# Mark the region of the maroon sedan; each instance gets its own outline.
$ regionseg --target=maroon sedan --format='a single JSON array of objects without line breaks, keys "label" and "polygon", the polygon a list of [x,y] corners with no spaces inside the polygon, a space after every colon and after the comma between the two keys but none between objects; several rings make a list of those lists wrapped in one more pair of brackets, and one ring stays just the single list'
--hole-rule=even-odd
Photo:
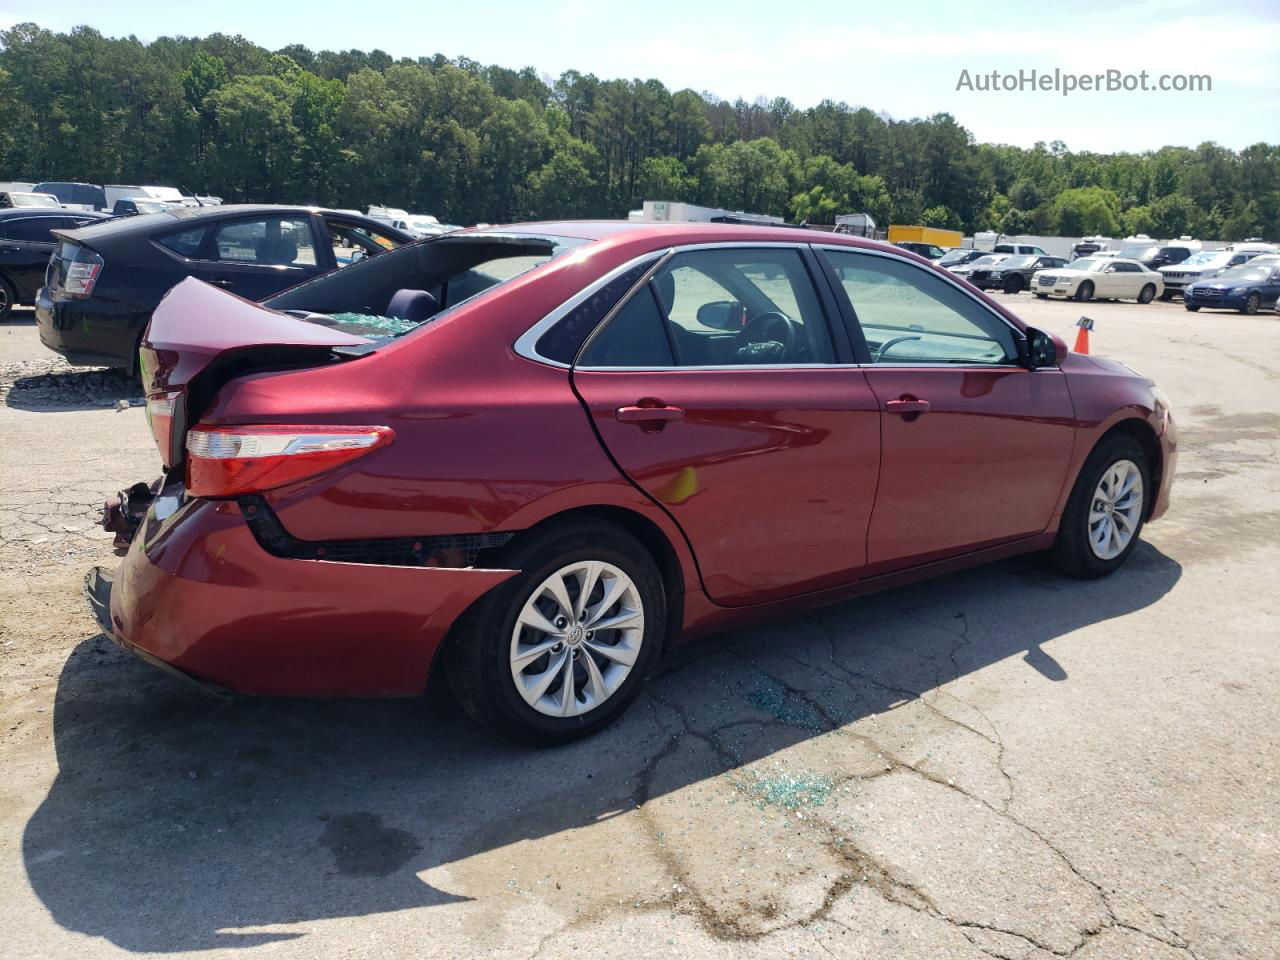
[{"label": "maroon sedan", "polygon": [[107,631],[127,650],[209,687],[254,695],[420,695],[438,662],[470,713],[506,737],[534,744],[560,743],[598,730],[622,712],[670,642],[758,616],[820,604],[1014,554],[1049,550],[1066,573],[1091,578],[1114,572],[1134,549],[1143,525],[1167,509],[1176,441],[1167,401],[1151,381],[1118,363],[1076,354],[955,277],[894,246],[788,228],[598,222],[475,229],[420,242],[303,284],[258,305],[191,278],[174,288],[155,313],[141,351],[148,415],[166,469],[160,481],[132,489],[115,523],[133,540],[119,572],[90,578]]}]

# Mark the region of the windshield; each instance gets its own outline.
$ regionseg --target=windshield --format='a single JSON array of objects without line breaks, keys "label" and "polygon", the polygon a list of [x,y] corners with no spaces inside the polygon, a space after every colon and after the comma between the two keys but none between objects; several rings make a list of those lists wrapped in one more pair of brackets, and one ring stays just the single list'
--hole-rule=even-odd
[{"label": "windshield", "polygon": [[1007,255],[988,255],[980,257],[972,262],[972,267],[977,268],[993,265],[1006,259]]},{"label": "windshield", "polygon": [[14,207],[47,207],[60,208],[57,198],[51,195],[32,193],[11,193],[10,197]]},{"label": "windshield", "polygon": [[1073,261],[1067,265],[1067,269],[1083,271],[1093,270],[1099,261],[1088,258],[1082,258]]},{"label": "windshield", "polygon": [[944,266],[949,264],[962,263],[974,258],[975,252],[971,250],[959,249],[948,251],[939,261],[939,264]]},{"label": "windshield", "polygon": [[1017,269],[1033,265],[1037,261],[1037,257],[1029,255],[1011,256],[1001,263],[1002,268],[1009,269]]},{"label": "windshield", "polygon": [[263,302],[272,309],[301,311],[312,314],[305,319],[361,336],[396,337],[440,317],[468,301],[590,241],[581,239],[539,235],[492,232],[444,236],[419,242],[376,255],[297,286]]},{"label": "windshield", "polygon": [[1157,245],[1144,245],[1140,246],[1131,246],[1123,248],[1118,256],[1128,259],[1146,260],[1155,257],[1159,249]]},{"label": "windshield", "polygon": [[1230,260],[1232,253],[1212,252],[1207,251],[1194,254],[1185,261],[1181,266],[1214,266],[1227,263]]},{"label": "windshield", "polygon": [[1271,275],[1272,269],[1267,266],[1248,265],[1235,268],[1219,275],[1217,281],[1229,283],[1257,283],[1266,281]]}]

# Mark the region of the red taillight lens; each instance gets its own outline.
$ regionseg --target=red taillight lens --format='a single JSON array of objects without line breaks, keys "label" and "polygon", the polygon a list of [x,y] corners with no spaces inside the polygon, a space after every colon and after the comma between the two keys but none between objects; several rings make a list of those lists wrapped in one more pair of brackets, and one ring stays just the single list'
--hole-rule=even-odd
[{"label": "red taillight lens", "polygon": [[78,259],[68,264],[67,271],[63,286],[63,295],[70,299],[84,299],[91,296],[104,264],[102,259],[95,255],[91,255],[90,259],[84,260]]},{"label": "red taillight lens", "polygon": [[331,426],[249,425],[245,426],[196,426],[187,432],[186,489],[191,496],[214,498],[234,497],[279,487],[315,476],[362,457],[392,442],[395,433],[389,428],[380,426]]}]

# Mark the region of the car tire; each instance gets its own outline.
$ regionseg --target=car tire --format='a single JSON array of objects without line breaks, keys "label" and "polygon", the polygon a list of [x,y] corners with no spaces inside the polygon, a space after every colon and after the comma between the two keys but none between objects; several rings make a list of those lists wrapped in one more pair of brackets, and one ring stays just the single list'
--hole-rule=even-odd
[{"label": "car tire", "polygon": [[1074,300],[1081,302],[1088,301],[1092,299],[1094,289],[1094,285],[1089,281],[1085,281],[1079,285],[1074,295]]},{"label": "car tire", "polygon": [[1155,298],[1156,292],[1156,287],[1152,284],[1147,284],[1141,290],[1137,298],[1137,302],[1141,304],[1149,304]]},{"label": "car tire", "polygon": [[1249,294],[1240,312],[1249,315],[1257,315],[1261,304],[1261,295],[1256,291]]},{"label": "car tire", "polygon": [[[1146,454],[1137,440],[1127,434],[1117,433],[1106,437],[1092,452],[1081,469],[1063,512],[1057,537],[1051,549],[1054,562],[1065,574],[1082,579],[1094,579],[1111,574],[1123,564],[1135,547],[1140,538],[1150,498],[1154,496]],[[1136,508],[1122,496],[1109,497],[1102,481],[1115,479],[1114,471],[1123,471],[1125,480],[1136,471],[1138,495]],[[1117,532],[1116,539],[1105,539],[1105,533],[1113,527]],[[1097,547],[1097,536],[1104,536],[1103,547]],[[1100,504],[1104,509],[1095,512],[1094,507]],[[1109,499],[1112,508],[1105,509]],[[1126,532],[1129,539],[1121,541]]]},{"label": "car tire", "polygon": [[1200,310],[1200,305],[1184,304],[1185,309],[1190,312],[1196,312]]},{"label": "car tire", "polygon": [[0,275],[0,321],[7,319],[11,312],[17,301],[17,295],[15,289],[6,278]]},{"label": "car tire", "polygon": [[1160,300],[1163,302],[1167,302],[1173,299],[1173,293],[1169,290],[1164,290],[1160,295]]},{"label": "car tire", "polygon": [[[636,696],[660,652],[666,625],[666,593],[658,566],[641,542],[613,524],[590,520],[547,528],[516,540],[500,559],[500,566],[522,571],[478,600],[455,624],[444,651],[444,667],[457,698],[471,716],[500,737],[531,746],[557,746],[595,733],[616,719]],[[624,589],[618,600],[596,614],[609,621],[637,608],[642,616],[640,628],[608,630],[608,636],[593,642],[588,612],[578,618],[555,599],[554,580],[576,606],[584,579],[573,570],[590,564],[602,567],[592,596],[603,603],[605,587]],[[566,640],[529,625],[540,613],[545,624],[566,630]],[[517,660],[542,647],[546,651],[520,665]],[[593,690],[604,693],[597,705],[588,706]],[[566,698],[567,676],[572,676],[571,698]],[[540,692],[535,678],[550,678]]]},{"label": "car tire", "polygon": [[1048,294],[1047,294],[1038,293],[1034,295],[1039,299],[1048,299]]},{"label": "car tire", "polygon": [[1003,283],[1003,292],[1007,294],[1017,294],[1021,292],[1023,285],[1022,277],[1018,274],[1005,279]]}]

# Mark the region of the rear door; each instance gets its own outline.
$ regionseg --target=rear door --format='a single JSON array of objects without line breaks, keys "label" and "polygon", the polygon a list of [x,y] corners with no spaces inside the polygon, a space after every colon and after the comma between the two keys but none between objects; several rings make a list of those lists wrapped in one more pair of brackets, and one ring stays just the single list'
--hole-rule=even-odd
[{"label": "rear door", "polygon": [[332,269],[332,253],[317,243],[312,217],[306,213],[259,215],[215,222],[205,243],[197,269],[199,278],[249,299],[260,299]]},{"label": "rear door", "polygon": [[0,268],[15,286],[19,300],[28,301],[34,297],[35,292],[43,283],[49,260],[56,248],[56,241],[51,230],[77,226],[77,222],[63,215],[17,218],[0,221]]},{"label": "rear door", "polygon": [[855,348],[866,351],[865,375],[881,411],[881,474],[867,541],[869,573],[881,573],[1040,533],[1048,526],[1064,482],[1074,440],[1074,412],[1063,373],[1056,369],[1030,370],[1019,364],[1019,332],[976,297],[931,270],[899,258],[871,252],[826,248],[824,253],[854,325]]},{"label": "rear door", "polygon": [[830,289],[814,282],[818,265],[806,245],[719,246],[680,249],[623,303],[585,345],[573,370],[573,383],[609,453],[627,476],[675,519],[690,540],[708,596],[720,604],[743,606],[854,580],[865,563],[866,534],[879,468],[879,416],[876,402],[844,339],[833,341],[828,319],[836,308]]}]

